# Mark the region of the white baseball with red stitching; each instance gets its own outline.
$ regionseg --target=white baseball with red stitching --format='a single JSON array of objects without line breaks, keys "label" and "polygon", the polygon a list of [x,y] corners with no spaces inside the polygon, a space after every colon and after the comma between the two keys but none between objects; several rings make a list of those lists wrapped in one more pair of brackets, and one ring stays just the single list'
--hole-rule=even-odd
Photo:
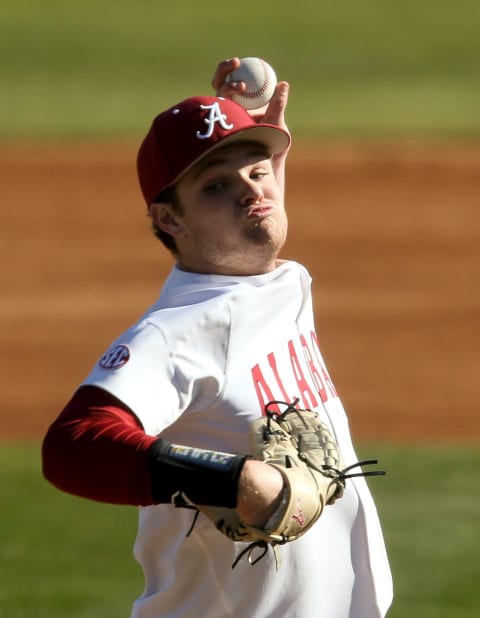
[{"label": "white baseball with red stitching", "polygon": [[241,58],[241,65],[232,72],[227,74],[226,82],[239,81],[245,82],[247,88],[243,92],[233,96],[233,100],[241,104],[244,108],[249,110],[261,108],[269,102],[274,92],[277,81],[275,72],[271,66],[261,58],[253,57]]}]

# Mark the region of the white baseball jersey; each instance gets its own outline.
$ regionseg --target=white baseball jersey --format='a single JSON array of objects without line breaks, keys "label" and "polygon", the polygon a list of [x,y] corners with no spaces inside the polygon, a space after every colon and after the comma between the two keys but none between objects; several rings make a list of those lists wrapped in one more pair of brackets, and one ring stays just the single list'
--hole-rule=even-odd
[{"label": "white baseball jersey", "polygon": [[[300,407],[317,409],[336,437],[346,465],[356,463],[345,412],[322,359],[314,326],[310,278],[303,266],[287,260],[270,273],[247,277],[192,274],[174,267],[156,304],[111,346],[84,382],[102,387],[127,404],[141,421],[147,434],[159,435],[174,443],[233,453],[249,453],[249,426],[271,399],[291,402],[298,396]],[[316,524],[301,539],[280,547],[281,565],[277,572],[272,550],[254,566],[242,559],[233,570],[231,565],[245,544],[229,541],[201,514],[188,537],[193,511],[166,504],[140,508],[138,533],[134,553],[144,572],[146,584],[143,595],[135,601],[131,618],[376,618],[384,616],[392,600],[391,576],[377,512],[364,478],[348,480],[344,496],[326,509]]]}]

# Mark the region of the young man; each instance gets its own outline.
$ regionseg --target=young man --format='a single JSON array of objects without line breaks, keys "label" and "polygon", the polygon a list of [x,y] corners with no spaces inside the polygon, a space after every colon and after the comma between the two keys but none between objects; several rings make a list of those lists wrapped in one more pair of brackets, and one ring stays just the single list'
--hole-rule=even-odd
[{"label": "young man", "polygon": [[[238,58],[220,64],[212,82],[219,96],[189,98],[156,117],[138,152],[138,171],[140,184],[156,233],[177,259],[156,303],[106,351],[49,430],[43,444],[44,474],[62,490],[100,501],[141,506],[135,554],[145,573],[145,591],[133,605],[132,618],[264,618],[268,616],[308,618],[371,618],[384,616],[391,602],[391,577],[376,510],[364,478],[349,479],[343,497],[325,510],[315,525],[300,539],[281,547],[281,567],[276,571],[273,551],[253,566],[242,559],[232,571],[231,565],[245,545],[228,540],[201,513],[192,529],[192,510],[173,506],[181,493],[194,503],[236,509],[244,522],[263,527],[279,506],[283,485],[281,474],[269,465],[248,458],[250,425],[273,399],[292,403],[298,396],[300,407],[316,409],[337,439],[346,466],[357,461],[351,442],[346,415],[322,359],[314,326],[309,275],[301,265],[278,257],[286,239],[287,221],[284,205],[284,165],[291,139],[284,120],[289,84],[280,81],[269,107],[254,119],[228,97],[243,84],[224,85],[226,74],[238,65]],[[220,465],[212,466],[185,446],[223,454]]]}]

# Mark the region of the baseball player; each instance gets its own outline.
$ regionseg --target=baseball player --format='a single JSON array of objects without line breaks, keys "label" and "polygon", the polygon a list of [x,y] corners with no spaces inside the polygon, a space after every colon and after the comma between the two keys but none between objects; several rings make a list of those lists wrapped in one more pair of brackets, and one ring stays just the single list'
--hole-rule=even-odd
[{"label": "baseball player", "polygon": [[[145,589],[134,603],[131,618],[291,618],[377,618],[385,615],[392,599],[391,576],[378,517],[367,483],[363,477],[348,478],[343,471],[357,462],[344,409],[323,360],[313,322],[310,274],[299,263],[278,258],[288,233],[284,201],[284,171],[291,138],[284,119],[289,83],[280,81],[267,108],[252,116],[230,97],[245,86],[241,83],[225,84],[225,77],[240,61],[236,58],[219,63],[212,82],[218,96],[188,98],[156,116],[138,152],[138,180],[156,234],[176,260],[155,304],[101,354],[100,358],[48,431],[43,442],[43,470],[47,479],[64,491],[95,500],[141,507],[134,553],[145,575]],[[303,482],[292,481],[286,468],[252,455],[251,426],[266,417],[281,421],[285,406],[295,415],[299,409],[313,410],[342,464],[319,466],[325,474],[340,474],[341,491],[316,498],[316,514],[310,518],[299,493]],[[268,539],[267,549],[253,560],[247,541],[257,533]],[[281,528],[286,518],[303,533],[291,536]],[[284,448],[286,442],[278,427],[268,435]],[[227,525],[225,513],[234,514],[239,522]],[[269,544],[281,543],[280,552],[269,551]]]}]

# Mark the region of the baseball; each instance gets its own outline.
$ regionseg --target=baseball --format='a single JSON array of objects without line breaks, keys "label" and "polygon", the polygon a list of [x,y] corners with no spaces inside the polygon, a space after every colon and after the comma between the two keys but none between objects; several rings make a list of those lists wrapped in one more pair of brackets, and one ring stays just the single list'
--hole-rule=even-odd
[{"label": "baseball", "polygon": [[251,110],[261,108],[269,102],[274,92],[277,82],[276,75],[272,67],[261,58],[253,57],[241,58],[241,65],[232,72],[228,74],[226,79],[227,83],[233,81],[241,81],[246,84],[246,88],[243,92],[232,96],[233,100],[239,103],[246,109]]}]

